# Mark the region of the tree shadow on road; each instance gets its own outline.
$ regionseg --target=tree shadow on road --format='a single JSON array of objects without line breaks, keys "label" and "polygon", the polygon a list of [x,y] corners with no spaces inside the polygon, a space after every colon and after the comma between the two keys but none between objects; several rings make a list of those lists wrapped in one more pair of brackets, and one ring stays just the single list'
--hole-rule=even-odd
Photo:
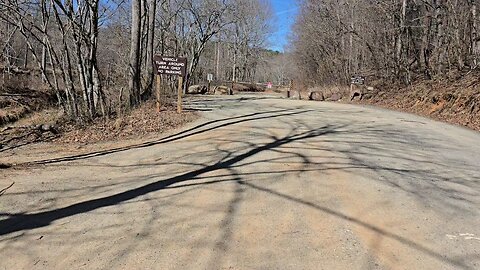
[{"label": "tree shadow on road", "polygon": [[144,148],[175,141],[217,129],[249,121],[261,120],[271,118],[290,116],[307,112],[308,111],[303,110],[280,109],[282,110],[274,110],[270,111],[253,113],[245,115],[216,120],[209,121],[188,129],[161,139],[144,143],[109,149],[101,151],[96,151],[88,153],[57,158],[34,161],[17,165],[29,166],[27,165],[42,165],[92,158],[130,150]]},{"label": "tree shadow on road", "polygon": [[[269,142],[262,143],[251,141],[238,141],[233,136],[217,142],[215,154],[222,153],[223,157],[213,164],[194,164],[200,168],[114,194],[80,202],[64,207],[32,213],[0,213],[5,219],[0,220],[0,235],[7,235],[17,232],[31,230],[48,226],[58,220],[112,206],[122,204],[137,198],[151,194],[164,189],[180,189],[217,184],[228,181],[235,183],[234,195],[229,204],[227,214],[222,224],[223,232],[215,246],[221,250],[226,250],[233,233],[234,217],[247,189],[252,189],[296,203],[360,226],[388,238],[392,239],[433,258],[457,267],[468,268],[463,259],[455,259],[439,253],[402,236],[385,230],[336,210],[325,207],[301,198],[257,185],[247,178],[268,174],[272,175],[302,173],[310,171],[335,170],[351,170],[356,173],[364,171],[384,179],[386,183],[421,200],[428,200],[421,195],[425,190],[434,189],[443,195],[453,192],[441,184],[452,181],[450,177],[444,175],[434,170],[445,165],[421,156],[431,152],[421,152],[414,154],[403,151],[407,144],[415,143],[426,145],[419,138],[387,125],[350,123],[338,120],[336,124],[327,124],[317,127],[299,119],[292,121],[282,119],[289,117],[299,118],[309,110],[276,110],[256,113],[208,122],[193,128],[165,138],[161,140],[133,146],[51,160],[40,161],[45,164],[82,159],[137,148],[141,148],[174,141],[229,126],[263,120],[270,121],[275,119],[290,127],[287,135],[276,135],[260,127],[256,135]],[[299,160],[299,167],[292,169],[281,169],[277,171],[260,171],[244,172],[240,170],[255,164],[275,164],[279,166],[294,157]],[[343,155],[345,159],[317,163],[312,155],[298,152],[299,148]],[[463,184],[475,189],[479,186],[477,175],[472,174],[469,181],[457,180],[458,184]],[[274,152],[285,157],[250,160],[255,155]],[[456,207],[456,205],[446,205],[439,195],[430,202],[439,206]],[[392,175],[402,176],[406,178],[404,182],[393,181],[385,178]],[[220,148],[240,142],[244,147],[238,149]],[[427,164],[429,169],[411,168],[411,164]],[[154,166],[170,166],[174,161],[148,164]],[[210,261],[213,268],[219,265],[220,255]],[[316,139],[334,145],[333,147],[320,145],[311,139]],[[152,175],[146,179],[158,179],[164,176]],[[401,161],[400,165],[389,164],[392,160]],[[376,158],[383,158],[386,162],[379,162]],[[371,156],[372,151],[376,155],[374,160]],[[360,139],[351,136],[360,135]],[[227,170],[224,175],[219,173]]]},{"label": "tree shadow on road", "polygon": [[255,148],[247,152],[209,166],[164,180],[159,181],[134,189],[108,196],[71,205],[63,208],[32,214],[12,214],[8,219],[0,221],[0,235],[8,234],[16,231],[27,230],[47,226],[53,221],[81,213],[84,213],[130,200],[146,194],[157,191],[178,183],[193,179],[203,174],[219,170],[228,168],[237,163],[261,152],[269,150],[294,141],[315,137],[327,134],[336,130],[328,126],[324,128],[291,136],[285,137]]}]

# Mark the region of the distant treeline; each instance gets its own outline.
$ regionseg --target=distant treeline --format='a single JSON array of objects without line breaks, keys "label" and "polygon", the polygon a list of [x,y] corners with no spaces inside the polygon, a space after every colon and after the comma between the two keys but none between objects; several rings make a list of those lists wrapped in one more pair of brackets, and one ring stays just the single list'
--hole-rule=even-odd
[{"label": "distant treeline", "polygon": [[[207,73],[212,73],[220,80],[254,80],[264,52],[265,42],[270,31],[270,21],[271,8],[268,1],[258,0],[78,0],[63,1],[56,0],[1,0],[0,5],[0,66],[5,73],[21,68],[28,70],[36,69],[35,74],[41,74],[41,83],[30,87],[44,86],[56,94],[58,102],[72,119],[88,120],[101,115],[106,116],[120,108],[126,111],[152,95],[153,77],[153,55],[157,53],[170,56],[188,57],[188,69],[187,84],[202,81]],[[163,82],[173,85],[174,77]]]},{"label": "distant treeline", "polygon": [[351,75],[360,73],[409,84],[416,78],[430,78],[453,71],[465,71],[477,68],[480,54],[480,36],[478,32],[478,0],[392,0],[384,1],[362,0],[303,0],[294,30],[293,43],[293,57],[296,65],[301,71],[296,73],[296,77],[309,84],[324,84],[347,83]]}]

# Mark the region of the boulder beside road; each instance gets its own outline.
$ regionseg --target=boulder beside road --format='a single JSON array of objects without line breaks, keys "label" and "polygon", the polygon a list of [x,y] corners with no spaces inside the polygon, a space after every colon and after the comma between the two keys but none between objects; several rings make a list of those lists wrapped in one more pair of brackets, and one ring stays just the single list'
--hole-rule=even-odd
[{"label": "boulder beside road", "polygon": [[187,94],[206,94],[208,91],[208,87],[204,85],[193,85],[189,87],[188,86]]},{"label": "boulder beside road", "polygon": [[217,95],[233,95],[232,89],[230,87],[224,86],[215,86],[214,89],[214,94]]},{"label": "boulder beside road", "polygon": [[325,98],[322,92],[318,91],[310,91],[308,96],[309,100],[322,101],[326,100],[325,99]]}]

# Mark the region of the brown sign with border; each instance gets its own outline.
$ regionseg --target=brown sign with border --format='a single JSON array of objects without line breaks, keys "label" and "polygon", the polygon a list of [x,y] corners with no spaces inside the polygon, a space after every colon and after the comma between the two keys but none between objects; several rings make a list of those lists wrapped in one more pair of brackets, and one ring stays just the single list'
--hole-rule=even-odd
[{"label": "brown sign with border", "polygon": [[155,55],[154,57],[154,61],[156,69],[156,74],[161,75],[178,76],[185,77],[187,72],[187,60],[186,58],[174,57]]},{"label": "brown sign with border", "polygon": [[365,76],[364,76],[355,75],[351,77],[351,84],[360,85],[364,85],[366,80]]}]

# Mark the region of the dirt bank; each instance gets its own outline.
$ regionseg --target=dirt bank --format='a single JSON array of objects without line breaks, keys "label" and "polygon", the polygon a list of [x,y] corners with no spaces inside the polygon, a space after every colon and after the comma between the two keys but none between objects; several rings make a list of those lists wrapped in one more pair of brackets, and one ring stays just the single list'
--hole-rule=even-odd
[{"label": "dirt bank", "polygon": [[[300,92],[301,99],[306,99],[318,101],[330,101],[348,103],[372,105],[394,110],[407,112],[466,127],[480,132],[480,72],[471,72],[466,74],[453,74],[444,78],[437,78],[430,80],[417,79],[413,84],[407,87],[400,85],[391,84],[384,81],[379,81],[370,82],[363,86],[354,86],[353,91],[347,86],[322,86],[307,88],[305,87],[292,89],[290,97],[297,100]],[[286,89],[283,94],[286,96]]]},{"label": "dirt bank", "polygon": [[418,80],[409,87],[393,86],[385,83],[381,84],[377,83],[374,87],[374,91],[369,91],[360,102],[357,97],[353,102],[348,98],[344,98],[345,101],[355,103],[368,104],[396,110],[409,112],[450,123],[467,127],[475,130],[480,131],[480,75],[477,71],[462,76],[458,75],[447,78],[431,80]]},{"label": "dirt bank", "polygon": [[91,123],[83,125],[64,123],[58,111],[48,110],[35,113],[19,121],[14,126],[10,126],[0,129],[0,164],[20,163],[32,160],[60,156],[66,153],[80,154],[91,151],[95,151],[139,143],[156,137],[160,134],[179,127],[198,118],[198,114],[193,111],[185,111],[181,114],[176,113],[176,107],[163,107],[160,113],[156,113],[155,102],[149,101],[125,115],[110,119],[97,119]]}]

